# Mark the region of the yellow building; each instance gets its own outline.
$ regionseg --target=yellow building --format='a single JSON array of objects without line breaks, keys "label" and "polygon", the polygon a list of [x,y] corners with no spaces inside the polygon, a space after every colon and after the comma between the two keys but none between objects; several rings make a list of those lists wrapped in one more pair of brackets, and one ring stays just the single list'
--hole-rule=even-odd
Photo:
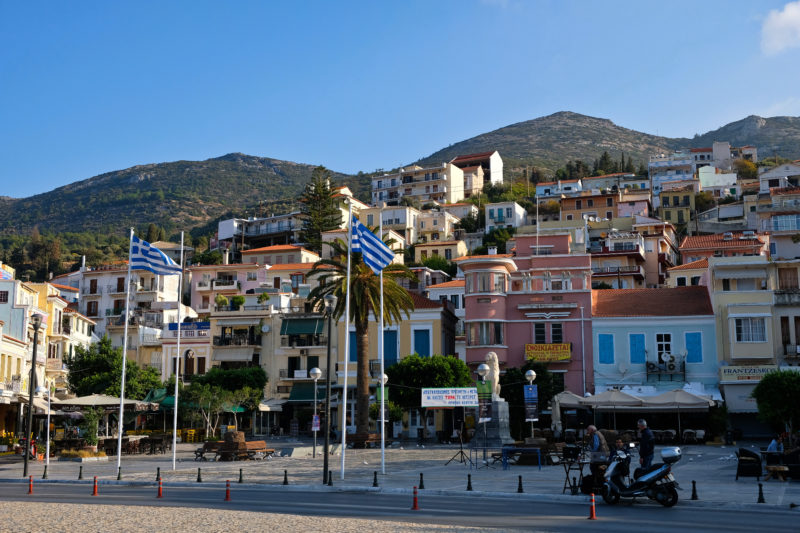
[{"label": "yellow building", "polygon": [[467,245],[462,241],[436,241],[432,242],[415,245],[415,262],[420,263],[429,258],[438,256],[450,261],[466,256],[468,253]]},{"label": "yellow building", "polygon": [[674,224],[686,224],[691,220],[691,216],[695,209],[695,185],[689,185],[670,190],[663,190],[660,195],[661,205],[659,208],[659,215],[662,220]]}]

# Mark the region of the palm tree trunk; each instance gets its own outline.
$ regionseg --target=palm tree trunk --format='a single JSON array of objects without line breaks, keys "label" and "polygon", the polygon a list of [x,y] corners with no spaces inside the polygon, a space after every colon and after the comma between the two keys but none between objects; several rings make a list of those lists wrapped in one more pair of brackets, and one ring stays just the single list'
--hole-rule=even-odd
[{"label": "palm tree trunk", "polygon": [[366,320],[363,324],[358,322],[355,324],[356,334],[357,362],[357,372],[356,411],[356,433],[369,433],[369,389],[370,377],[369,368],[368,323]]}]

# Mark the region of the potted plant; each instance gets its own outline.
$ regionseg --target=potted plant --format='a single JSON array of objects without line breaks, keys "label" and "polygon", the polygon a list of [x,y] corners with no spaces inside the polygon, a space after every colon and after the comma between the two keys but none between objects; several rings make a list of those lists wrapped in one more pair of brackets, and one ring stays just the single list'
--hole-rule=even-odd
[{"label": "potted plant", "polygon": [[218,308],[222,308],[228,306],[229,304],[227,297],[221,294],[217,294],[215,297],[215,303]]},{"label": "potted plant", "polygon": [[242,295],[236,295],[231,298],[231,306],[233,310],[238,310],[244,304],[246,300],[244,296]]},{"label": "potted plant", "polygon": [[102,413],[101,409],[89,408],[84,412],[83,426],[86,432],[85,439],[87,446],[91,448],[93,452],[97,452],[98,436],[97,437],[98,430],[98,426]]}]

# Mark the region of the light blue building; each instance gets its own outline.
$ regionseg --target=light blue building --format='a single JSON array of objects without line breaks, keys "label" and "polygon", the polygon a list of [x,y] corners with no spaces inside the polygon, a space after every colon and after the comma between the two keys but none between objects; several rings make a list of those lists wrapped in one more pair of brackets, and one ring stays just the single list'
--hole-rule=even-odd
[{"label": "light blue building", "polygon": [[707,288],[702,286],[651,289],[593,290],[592,318],[594,385],[596,393],[612,388],[622,388],[635,394],[647,395],[677,389],[718,397],[718,368],[715,341],[715,319]]}]

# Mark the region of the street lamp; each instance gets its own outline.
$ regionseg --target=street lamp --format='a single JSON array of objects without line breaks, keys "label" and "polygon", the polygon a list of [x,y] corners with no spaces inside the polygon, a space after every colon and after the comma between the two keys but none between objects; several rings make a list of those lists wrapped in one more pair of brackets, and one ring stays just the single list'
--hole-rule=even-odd
[{"label": "street lamp", "polygon": [[381,466],[382,474],[385,474],[385,431],[386,427],[385,408],[385,386],[388,381],[388,377],[384,372],[380,379],[382,387],[381,388],[380,414],[381,432]]},{"label": "street lamp", "polygon": [[[528,382],[531,387],[535,379],[536,379],[537,375],[535,371],[531,369],[525,372],[525,377]],[[534,423],[531,419],[531,438],[535,438],[534,431]]]},{"label": "street lamp", "polygon": [[43,318],[42,314],[36,313],[31,316],[31,322],[34,329],[33,346],[30,377],[29,382],[29,392],[28,413],[26,429],[27,434],[25,440],[23,477],[28,477],[28,464],[31,447],[33,416],[33,399],[35,390],[36,370],[36,364],[38,341],[38,334]]},{"label": "street lamp", "polygon": [[324,447],[323,476],[323,484],[327,484],[330,438],[330,422],[331,418],[330,413],[331,381],[331,354],[332,332],[332,323],[333,313],[336,306],[337,298],[334,294],[329,294],[324,297],[325,312],[327,316],[328,324],[326,367],[326,385],[325,408],[325,424]]},{"label": "street lamp", "polygon": [[[487,433],[486,418],[484,418],[483,426],[484,430],[484,441],[483,460],[485,464],[488,464],[487,457],[487,450],[488,440]],[[480,377],[482,382],[485,383],[485,378],[489,371],[490,370],[488,365],[482,362],[477,369],[477,373]],[[480,418],[480,411],[479,416]]]},{"label": "street lamp", "polygon": [[49,387],[37,387],[36,391],[38,395],[39,394],[46,394],[48,402],[47,407],[47,414],[46,425],[47,431],[45,457],[45,466],[49,468],[50,444],[50,425],[51,403],[51,395]]},{"label": "street lamp", "polygon": [[321,377],[322,373],[320,369],[314,366],[309,372],[310,377],[314,380],[314,413],[312,421],[312,426],[314,438],[313,450],[312,454],[312,458],[316,458],[317,430],[318,425],[317,412],[317,380]]}]

